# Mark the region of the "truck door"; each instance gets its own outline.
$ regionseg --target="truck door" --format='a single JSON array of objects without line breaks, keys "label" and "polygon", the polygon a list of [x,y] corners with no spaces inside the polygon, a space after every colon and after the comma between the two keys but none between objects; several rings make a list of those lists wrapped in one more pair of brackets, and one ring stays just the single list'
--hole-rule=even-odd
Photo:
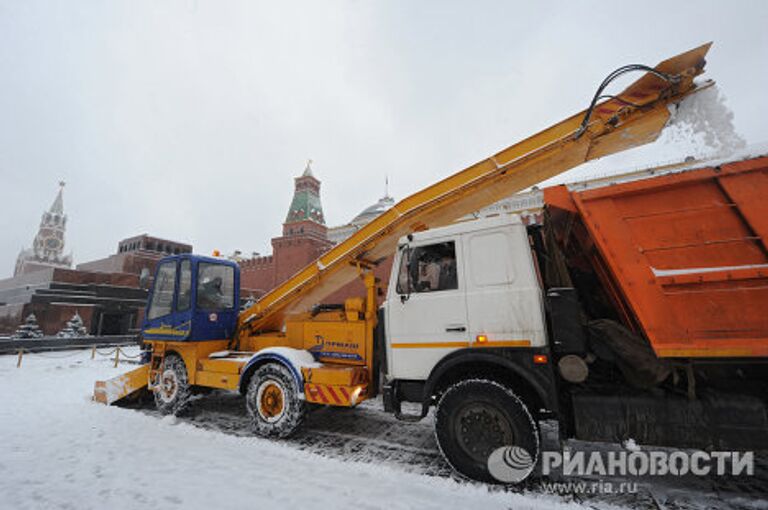
[{"label": "truck door", "polygon": [[195,341],[206,340],[217,340],[230,338],[234,334],[239,308],[239,272],[233,264],[216,261],[200,260],[197,265],[195,300],[193,313],[194,337]]},{"label": "truck door", "polygon": [[468,331],[466,302],[463,279],[462,246],[458,239],[442,241],[424,240],[410,245],[400,250],[398,266],[393,269],[393,280],[396,290],[387,306],[387,327],[389,342],[389,374],[398,379],[425,379],[436,362],[452,350],[468,346]]},{"label": "truck door", "polygon": [[497,228],[470,232],[461,236],[465,258],[465,281],[467,301],[469,338],[476,339],[482,334],[488,347],[516,347],[543,346],[545,342],[542,298],[536,275],[525,226],[518,221]]}]

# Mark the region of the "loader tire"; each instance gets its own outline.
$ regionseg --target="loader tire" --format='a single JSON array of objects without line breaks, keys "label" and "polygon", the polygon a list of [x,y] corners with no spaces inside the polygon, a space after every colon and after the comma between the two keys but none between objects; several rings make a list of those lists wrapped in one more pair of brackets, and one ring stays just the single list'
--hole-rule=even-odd
[{"label": "loader tire", "polygon": [[305,402],[299,397],[300,391],[297,382],[288,368],[281,364],[269,363],[257,368],[250,380],[246,396],[246,405],[248,413],[251,417],[256,434],[263,437],[282,438],[288,437],[298,429],[305,417]]},{"label": "loader tire", "polygon": [[[442,454],[456,471],[469,478],[488,483],[512,483],[520,481],[530,474],[537,462],[539,453],[539,438],[536,425],[527,407],[511,389],[497,382],[483,379],[470,379],[454,384],[444,392],[437,406],[435,417],[435,435]],[[505,467],[488,469],[491,454],[502,447],[508,447],[494,455],[494,459],[507,452]],[[504,474],[515,469],[511,474],[521,476],[520,480],[505,478]],[[514,453],[510,458],[508,451]]]},{"label": "loader tire", "polygon": [[156,408],[163,414],[181,414],[187,407],[190,400],[190,389],[186,367],[182,358],[176,354],[167,354],[163,360],[163,367],[157,387],[153,391]]}]

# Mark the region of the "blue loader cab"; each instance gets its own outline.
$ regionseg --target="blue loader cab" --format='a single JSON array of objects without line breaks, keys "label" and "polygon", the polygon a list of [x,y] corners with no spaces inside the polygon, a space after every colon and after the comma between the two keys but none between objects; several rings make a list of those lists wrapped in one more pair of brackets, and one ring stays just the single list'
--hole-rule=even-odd
[{"label": "blue loader cab", "polygon": [[144,340],[189,341],[220,340],[232,338],[235,332],[239,307],[240,269],[235,262],[204,256],[184,254],[164,258],[158,264],[142,327]]}]

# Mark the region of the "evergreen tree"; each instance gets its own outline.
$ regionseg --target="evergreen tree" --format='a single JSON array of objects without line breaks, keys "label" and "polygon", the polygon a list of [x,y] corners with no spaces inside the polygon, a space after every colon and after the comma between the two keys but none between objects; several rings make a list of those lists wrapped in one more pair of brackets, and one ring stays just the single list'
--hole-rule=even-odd
[{"label": "evergreen tree", "polygon": [[13,338],[28,339],[34,339],[43,337],[44,335],[38,324],[36,317],[32,312],[26,318],[24,323],[20,325],[12,336]]},{"label": "evergreen tree", "polygon": [[61,338],[68,338],[88,336],[87,330],[84,326],[82,319],[77,311],[76,311],[72,318],[67,322],[65,327],[56,335]]}]

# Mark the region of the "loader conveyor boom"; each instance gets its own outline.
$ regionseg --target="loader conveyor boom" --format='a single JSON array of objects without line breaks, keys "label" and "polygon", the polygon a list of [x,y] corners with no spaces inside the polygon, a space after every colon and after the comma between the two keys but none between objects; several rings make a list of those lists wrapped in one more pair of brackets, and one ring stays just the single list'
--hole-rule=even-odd
[{"label": "loader conveyor boom", "polygon": [[360,267],[369,267],[393,253],[399,238],[412,232],[445,225],[464,215],[469,214],[508,196],[575,167],[584,162],[652,142],[658,137],[670,116],[668,107],[703,87],[694,83],[694,77],[703,72],[706,54],[710,47],[709,43],[659,63],[653,70],[642,66],[625,66],[624,70],[647,70],[644,75],[618,95],[598,103],[603,89],[620,71],[614,72],[604,81],[589,108],[497,153],[406,198],[264,296],[239,315],[238,329],[240,338],[281,328],[286,314],[306,311],[313,305],[358,276]]}]

